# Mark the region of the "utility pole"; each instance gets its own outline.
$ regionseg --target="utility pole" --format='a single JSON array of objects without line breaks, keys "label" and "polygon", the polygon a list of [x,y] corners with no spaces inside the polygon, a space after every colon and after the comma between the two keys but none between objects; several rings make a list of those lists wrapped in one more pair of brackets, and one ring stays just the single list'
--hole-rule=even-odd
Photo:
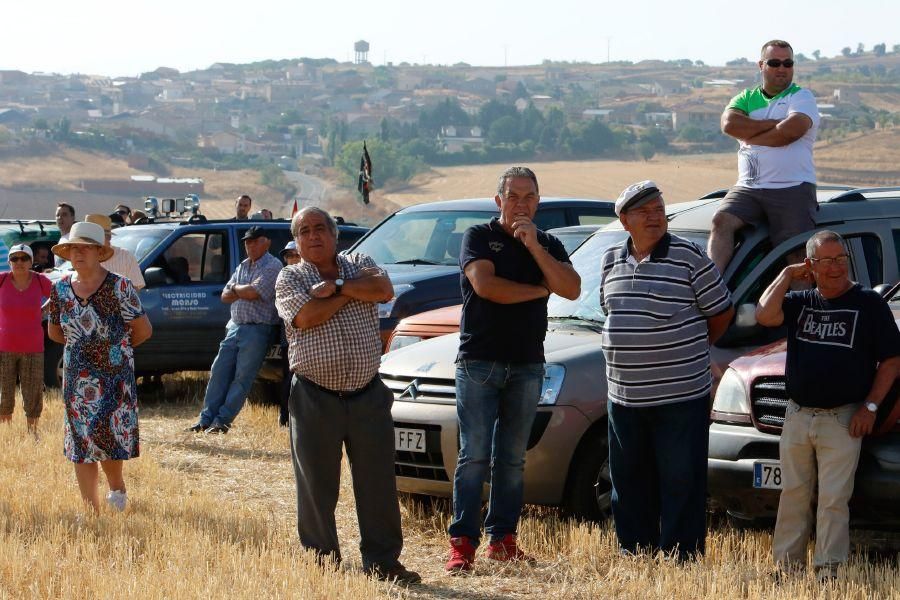
[{"label": "utility pole", "polygon": [[504,47],[504,67],[508,67],[508,44],[504,44],[503,49]]},{"label": "utility pole", "polygon": [[611,36],[607,36],[606,38],[607,42],[607,63],[611,62],[610,61],[610,54]]}]

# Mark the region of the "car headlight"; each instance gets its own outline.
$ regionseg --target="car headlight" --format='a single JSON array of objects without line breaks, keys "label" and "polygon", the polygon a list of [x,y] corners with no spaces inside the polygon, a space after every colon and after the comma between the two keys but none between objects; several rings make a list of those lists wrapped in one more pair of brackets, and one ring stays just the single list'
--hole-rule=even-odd
[{"label": "car headlight", "polygon": [[390,317],[397,299],[402,294],[412,289],[414,287],[410,284],[398,284],[393,286],[394,291],[394,295],[389,301],[378,304],[378,317],[381,319]]},{"label": "car headlight", "polygon": [[565,366],[558,364],[545,364],[539,405],[555,405],[557,401],[565,376]]},{"label": "car headlight", "polygon": [[728,368],[719,382],[712,408],[713,411],[725,413],[750,415],[750,412],[747,392],[743,380],[734,369]]},{"label": "car headlight", "polygon": [[392,337],[387,351],[390,352],[414,344],[425,339],[419,336],[407,335],[396,335]]}]

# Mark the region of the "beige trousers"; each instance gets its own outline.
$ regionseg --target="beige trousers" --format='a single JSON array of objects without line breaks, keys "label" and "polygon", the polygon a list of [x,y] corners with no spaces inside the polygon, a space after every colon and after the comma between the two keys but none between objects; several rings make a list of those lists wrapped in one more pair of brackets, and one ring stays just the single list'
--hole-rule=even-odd
[{"label": "beige trousers", "polygon": [[860,404],[849,404],[833,409],[801,408],[791,400],[788,405],[780,443],[783,488],[781,493],[773,543],[774,560],[787,566],[806,566],[806,550],[813,524],[812,504],[818,483],[818,498],[815,518],[816,532],[814,566],[833,568],[847,561],[849,554],[849,512],[848,503],[853,491],[854,479],[861,447],[861,438],[852,438],[849,433],[849,422]]}]

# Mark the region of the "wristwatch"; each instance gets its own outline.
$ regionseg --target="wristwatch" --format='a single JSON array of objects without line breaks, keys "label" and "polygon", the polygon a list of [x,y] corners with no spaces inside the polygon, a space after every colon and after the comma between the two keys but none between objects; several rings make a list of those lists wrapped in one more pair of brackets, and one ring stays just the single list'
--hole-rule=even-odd
[{"label": "wristwatch", "polygon": [[342,278],[338,278],[334,281],[335,287],[335,295],[340,295],[342,291],[342,288],[344,284],[344,280]]},{"label": "wristwatch", "polygon": [[878,404],[877,404],[873,402],[867,402],[866,401],[865,406],[867,410],[874,414],[878,412]]}]

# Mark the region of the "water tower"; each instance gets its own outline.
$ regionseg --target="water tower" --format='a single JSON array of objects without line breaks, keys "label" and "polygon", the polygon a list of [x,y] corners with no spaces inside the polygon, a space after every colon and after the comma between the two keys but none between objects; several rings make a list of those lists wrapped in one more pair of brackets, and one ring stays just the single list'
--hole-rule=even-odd
[{"label": "water tower", "polygon": [[370,47],[368,42],[361,40],[354,43],[355,59],[355,64],[365,64],[369,62],[367,56]]}]

